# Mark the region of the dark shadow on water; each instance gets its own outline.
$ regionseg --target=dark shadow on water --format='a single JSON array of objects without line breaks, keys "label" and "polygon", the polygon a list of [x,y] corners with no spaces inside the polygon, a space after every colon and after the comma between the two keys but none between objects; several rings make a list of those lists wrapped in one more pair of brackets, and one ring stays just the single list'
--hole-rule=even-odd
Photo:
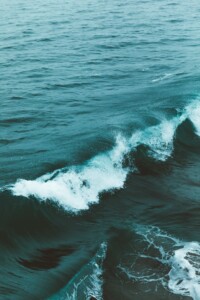
[{"label": "dark shadow on water", "polygon": [[51,248],[47,249],[41,249],[37,251],[38,253],[28,260],[29,259],[18,258],[18,262],[23,265],[23,266],[33,270],[45,270],[54,268],[58,266],[63,256],[69,256],[75,252],[77,250],[73,247],[67,246],[68,247],[63,247],[56,249]]}]

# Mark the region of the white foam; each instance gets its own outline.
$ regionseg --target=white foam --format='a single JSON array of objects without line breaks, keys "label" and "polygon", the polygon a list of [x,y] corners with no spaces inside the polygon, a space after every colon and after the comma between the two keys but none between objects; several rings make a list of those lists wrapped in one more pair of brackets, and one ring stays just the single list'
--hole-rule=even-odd
[{"label": "white foam", "polygon": [[122,163],[124,155],[129,152],[124,139],[118,136],[115,148],[114,149],[106,153],[101,154],[88,161],[85,165],[72,167],[67,170],[62,170],[55,176],[56,172],[51,173],[34,180],[19,180],[10,188],[13,194],[17,196],[22,196],[26,197],[33,196],[43,201],[49,199],[54,201],[65,208],[74,211],[88,209],[90,204],[94,203],[98,203],[100,193],[115,189],[119,189],[123,187],[128,171],[128,169],[122,167]]},{"label": "white foam", "polygon": [[185,296],[189,296],[196,300],[200,300],[200,244],[196,242],[192,242],[188,243],[185,243],[183,247],[177,250],[175,250],[174,254],[169,261],[170,266],[171,264],[171,269],[169,273],[169,278],[168,287],[173,293]]},{"label": "white foam", "polygon": [[146,129],[133,134],[130,141],[133,148],[141,144],[143,144],[150,147],[149,155],[153,157],[158,160],[164,161],[168,158],[169,158],[172,153],[173,149],[173,141],[176,129],[179,124],[179,118],[174,118],[171,120],[166,120],[162,121],[159,125],[149,127]]},{"label": "white foam", "polygon": [[[148,266],[146,272],[143,267],[140,274],[140,272],[134,272],[134,266],[130,269],[123,266],[119,266],[120,270],[126,274],[129,279],[146,283],[156,282],[161,284],[171,292],[178,295],[187,296],[191,297],[194,300],[200,300],[200,243],[196,242],[187,242],[179,240],[156,227],[150,226],[136,226],[135,232],[140,235],[147,244],[147,248],[136,255],[145,261],[147,258],[147,261],[151,260],[159,262],[163,266],[156,271],[150,270]],[[165,273],[160,274],[161,270]]]},{"label": "white foam", "polygon": [[188,117],[190,119],[194,126],[196,130],[196,133],[199,137],[200,135],[200,103],[199,101],[195,101],[193,102],[186,107],[185,112],[186,117]]},{"label": "white foam", "polygon": [[102,243],[102,244],[94,259],[92,260],[90,264],[93,269],[93,273],[91,275],[89,280],[90,284],[87,285],[86,292],[86,299],[90,300],[91,298],[92,297],[93,297],[98,300],[103,300],[103,262],[105,258],[107,249],[107,245],[106,243]]}]

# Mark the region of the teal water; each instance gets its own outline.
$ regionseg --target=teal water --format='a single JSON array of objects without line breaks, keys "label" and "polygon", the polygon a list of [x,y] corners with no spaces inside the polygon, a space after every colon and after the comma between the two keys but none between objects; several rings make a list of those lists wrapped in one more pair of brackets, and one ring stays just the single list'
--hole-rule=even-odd
[{"label": "teal water", "polygon": [[0,85],[0,260],[0,299],[74,299],[81,300],[172,299],[200,299],[199,183],[200,123],[200,70],[200,25],[199,21],[200,3],[196,0],[184,3],[176,0],[156,1],[119,0],[109,1],[41,1],[0,0],[0,68],[1,72]]}]

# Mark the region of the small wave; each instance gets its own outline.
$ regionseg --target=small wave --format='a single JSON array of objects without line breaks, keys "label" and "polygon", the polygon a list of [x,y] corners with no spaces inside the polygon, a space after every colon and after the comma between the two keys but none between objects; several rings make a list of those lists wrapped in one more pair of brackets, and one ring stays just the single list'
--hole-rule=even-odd
[{"label": "small wave", "polygon": [[20,117],[16,118],[2,119],[0,120],[0,124],[1,126],[5,125],[3,126],[9,125],[15,123],[26,123],[31,122],[35,120],[35,118],[31,117]]},{"label": "small wave", "polygon": [[185,245],[180,249],[176,250],[173,256],[170,261],[172,267],[170,273],[168,274],[170,279],[168,285],[169,289],[175,293],[175,294],[179,294],[185,296],[191,296],[195,300],[200,300],[200,276],[199,272],[200,266],[200,244],[196,242],[185,243]]},{"label": "small wave", "polygon": [[81,269],[79,273],[74,276],[64,289],[63,289],[57,294],[51,297],[49,300],[58,300],[62,299],[69,300],[76,300],[78,299],[89,300],[93,299],[98,300],[103,300],[103,292],[102,288],[103,284],[103,263],[106,255],[107,247],[106,243],[102,243],[99,249],[93,259],[86,265]]},{"label": "small wave", "polygon": [[10,139],[0,139],[0,145],[6,145],[14,143],[21,141],[25,139],[24,137],[20,137],[22,138]]},{"label": "small wave", "polygon": [[129,139],[119,135],[117,138],[115,146],[109,151],[100,154],[87,161],[85,164],[57,170],[55,172],[47,174],[34,180],[29,180],[19,179],[16,183],[9,186],[8,189],[16,196],[21,196],[28,197],[33,196],[42,201],[51,200],[57,203],[68,211],[77,212],[80,210],[88,209],[91,204],[98,203],[102,193],[123,188],[125,182],[128,174],[137,170],[136,166],[129,167],[125,167],[124,160],[141,145],[147,146],[147,155],[155,160],[164,162],[172,155],[174,147],[174,138],[178,127],[187,119],[191,121],[195,129],[197,136],[200,136],[200,101],[195,101],[187,106],[174,117],[170,120],[164,120],[158,125],[152,126],[145,129],[136,131]]},{"label": "small wave", "polygon": [[53,90],[63,88],[61,89],[70,88],[68,89],[73,88],[79,87],[91,85],[90,84],[89,82],[73,82],[69,83],[61,82],[59,83],[55,83],[46,85],[42,87],[42,89],[47,90]]},{"label": "small wave", "polygon": [[173,74],[169,73],[167,73],[159,77],[152,80],[153,83],[159,82],[169,78],[173,76]]},{"label": "small wave", "polygon": [[[179,240],[156,227],[141,226],[137,226],[135,232],[141,236],[143,240],[147,245],[143,251],[137,255],[137,259],[142,259],[144,263],[150,261],[158,262],[161,266],[157,270],[148,268],[140,270],[141,272],[135,271],[135,266],[133,265],[130,269],[122,265],[119,266],[120,270],[131,280],[138,281],[145,283],[157,282],[162,284],[164,288],[175,294],[183,296],[188,296],[195,300],[200,300],[200,275],[199,271],[200,267],[200,243],[196,242],[186,242]],[[160,274],[161,271],[164,274]]]},{"label": "small wave", "polygon": [[25,99],[25,98],[21,96],[14,95],[9,98],[12,100],[21,100]]}]

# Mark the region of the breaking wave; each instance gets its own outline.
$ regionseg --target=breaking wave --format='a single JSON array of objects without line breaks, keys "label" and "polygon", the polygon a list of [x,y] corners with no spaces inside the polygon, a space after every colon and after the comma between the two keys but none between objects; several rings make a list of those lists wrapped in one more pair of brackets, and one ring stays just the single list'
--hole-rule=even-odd
[{"label": "breaking wave", "polygon": [[115,145],[111,150],[100,154],[87,161],[85,164],[57,170],[40,177],[35,180],[29,180],[19,179],[16,183],[6,187],[16,196],[21,196],[28,197],[33,196],[38,199],[44,201],[48,199],[53,201],[68,211],[75,212],[88,209],[91,204],[98,203],[101,193],[123,188],[125,182],[128,174],[137,170],[136,166],[125,166],[124,161],[127,156],[132,152],[136,151],[138,146],[143,145],[147,146],[147,155],[158,161],[166,161],[171,155],[173,151],[174,143],[173,143],[177,127],[187,119],[193,124],[196,135],[200,136],[200,101],[194,101],[181,111],[177,111],[177,116],[169,120],[164,120],[158,125],[149,127],[143,130],[139,130],[133,133],[131,137],[127,138],[120,135],[117,137]]},{"label": "breaking wave", "polygon": [[103,282],[103,262],[105,258],[107,249],[106,243],[102,243],[99,250],[91,261],[81,269],[79,273],[78,272],[67,285],[64,289],[63,289],[57,294],[51,297],[49,300],[76,300],[78,299],[89,300],[93,299],[98,300],[103,300],[103,288],[102,290]]},{"label": "breaking wave", "polygon": [[[161,283],[163,287],[167,289],[171,292],[178,295],[191,297],[194,300],[200,300],[200,243],[196,242],[187,242],[179,240],[156,227],[137,226],[136,233],[141,236],[146,245],[143,249],[137,256],[137,260],[140,260],[140,266],[142,260],[146,267],[137,272],[137,263],[133,264],[131,268],[121,265],[119,267],[122,272],[131,280],[137,281],[145,283],[150,283],[154,282]],[[149,263],[149,261],[156,262],[157,267],[148,267],[156,265]]]}]

